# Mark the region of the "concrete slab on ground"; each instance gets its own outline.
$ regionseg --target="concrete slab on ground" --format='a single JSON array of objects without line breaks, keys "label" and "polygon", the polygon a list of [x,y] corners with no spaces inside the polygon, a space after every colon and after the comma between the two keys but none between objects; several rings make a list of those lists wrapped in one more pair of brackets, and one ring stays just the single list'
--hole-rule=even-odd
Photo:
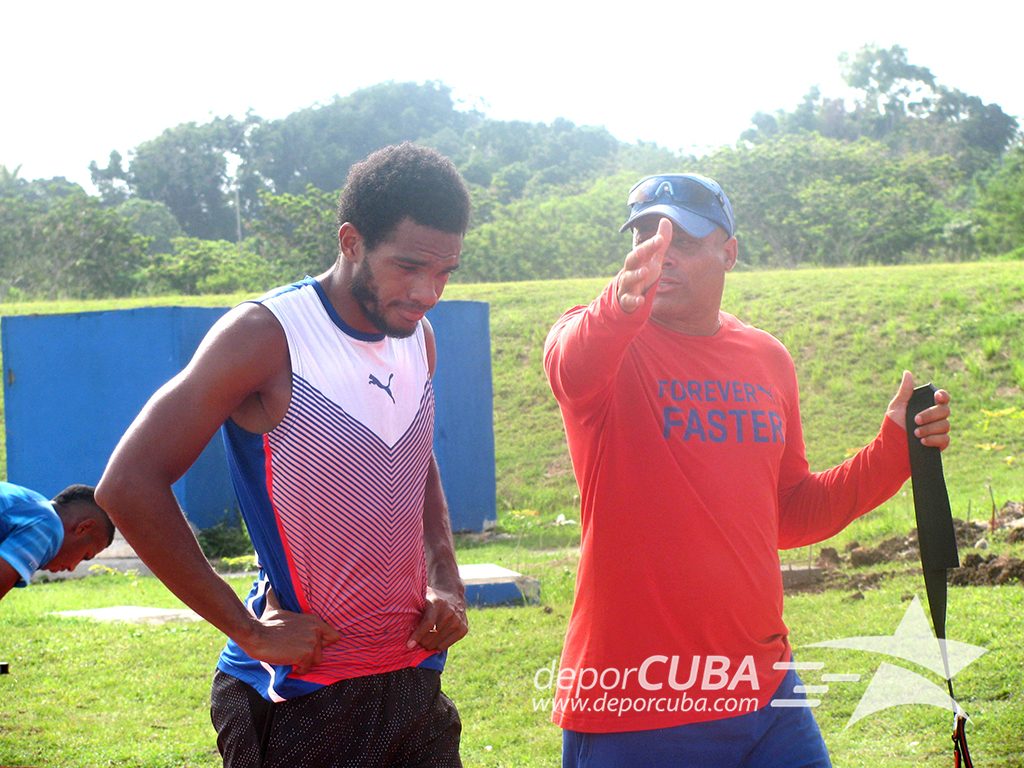
[{"label": "concrete slab on ground", "polygon": [[59,611],[52,614],[61,617],[88,618],[99,621],[117,621],[130,623],[161,624],[173,621],[199,621],[202,617],[188,609],[171,609],[134,606],[111,606],[102,608]]},{"label": "concrete slab on ground", "polygon": [[466,588],[466,598],[469,605],[481,606],[490,605],[535,603],[540,601],[540,585],[538,580],[495,564],[468,564],[459,566],[459,572]]},{"label": "concrete slab on ground", "polygon": [[815,566],[793,565],[782,565],[781,570],[784,589],[806,589],[821,585],[824,581],[825,569]]},{"label": "concrete slab on ground", "polygon": [[[512,570],[493,564],[470,564],[459,567],[461,577],[466,585],[467,603],[473,606],[488,606],[508,604],[521,604],[539,601],[539,582]],[[59,611],[52,614],[61,617],[88,618],[99,621],[116,621],[129,623],[162,624],[173,621],[199,621],[199,615],[188,609],[171,609],[136,606],[111,606],[102,608]]]},{"label": "concrete slab on ground", "polygon": [[[523,601],[534,602],[539,599],[539,581],[495,564],[469,564],[459,566],[460,575],[467,587],[468,601],[472,604],[487,605]],[[83,561],[74,571],[52,574],[43,570],[37,573],[33,580],[42,581],[84,577],[95,571],[96,566],[104,567],[123,572],[135,571],[141,575],[151,575],[150,571],[136,555],[132,548],[118,530],[111,545],[102,551],[92,561]]]}]

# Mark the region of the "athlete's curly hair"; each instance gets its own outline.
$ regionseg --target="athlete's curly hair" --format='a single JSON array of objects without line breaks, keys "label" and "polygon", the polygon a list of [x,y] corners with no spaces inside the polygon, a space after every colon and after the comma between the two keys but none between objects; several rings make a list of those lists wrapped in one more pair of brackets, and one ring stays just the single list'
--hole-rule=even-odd
[{"label": "athlete's curly hair", "polygon": [[468,226],[470,211],[469,195],[463,180],[452,162],[435,150],[408,142],[379,149],[351,168],[339,200],[337,221],[339,227],[347,221],[355,226],[362,236],[367,249],[371,249],[388,238],[403,219],[408,217],[418,224],[451,234],[464,234]]}]

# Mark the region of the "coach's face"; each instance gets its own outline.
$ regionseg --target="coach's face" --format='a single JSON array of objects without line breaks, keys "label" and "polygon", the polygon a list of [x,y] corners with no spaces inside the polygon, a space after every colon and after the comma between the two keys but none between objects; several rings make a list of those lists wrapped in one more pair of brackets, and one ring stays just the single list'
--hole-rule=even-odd
[{"label": "coach's face", "polygon": [[[463,236],[433,229],[406,218],[399,223],[388,238],[369,251],[352,243],[357,262],[351,285],[351,292],[367,325],[360,330],[381,332],[393,337],[406,337],[412,334],[423,317],[439,300],[450,276],[458,268]],[[345,224],[339,234],[344,249],[346,236],[359,238],[358,232],[350,224]],[[345,227],[352,227],[350,232],[345,232]]]},{"label": "coach's face", "polygon": [[[673,237],[663,259],[660,278],[656,286],[651,318],[667,327],[683,327],[692,322],[716,315],[720,308],[724,287],[725,276],[735,265],[737,257],[737,241],[718,226],[704,238],[696,238],[677,225],[673,225]],[[634,244],[640,244],[657,233],[658,217],[652,216],[640,219],[634,230]]]}]

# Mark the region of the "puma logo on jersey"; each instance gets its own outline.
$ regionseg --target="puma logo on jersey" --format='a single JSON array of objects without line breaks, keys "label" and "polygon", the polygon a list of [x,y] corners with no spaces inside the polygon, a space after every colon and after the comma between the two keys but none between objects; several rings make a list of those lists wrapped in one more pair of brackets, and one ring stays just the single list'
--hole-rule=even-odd
[{"label": "puma logo on jersey", "polygon": [[389,376],[387,384],[382,384],[376,376],[372,374],[369,375],[368,383],[377,387],[384,391],[395,404],[395,399],[390,387],[394,375],[392,372]]}]

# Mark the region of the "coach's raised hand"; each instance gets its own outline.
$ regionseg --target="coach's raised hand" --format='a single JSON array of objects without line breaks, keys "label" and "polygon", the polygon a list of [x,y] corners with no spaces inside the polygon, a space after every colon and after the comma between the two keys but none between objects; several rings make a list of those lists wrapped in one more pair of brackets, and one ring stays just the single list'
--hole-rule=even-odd
[{"label": "coach's raised hand", "polygon": [[672,239],[672,223],[663,217],[659,222],[657,231],[655,235],[637,244],[626,257],[617,279],[617,294],[619,303],[624,312],[631,313],[643,304],[647,293],[657,282],[661,274],[663,258]]}]

